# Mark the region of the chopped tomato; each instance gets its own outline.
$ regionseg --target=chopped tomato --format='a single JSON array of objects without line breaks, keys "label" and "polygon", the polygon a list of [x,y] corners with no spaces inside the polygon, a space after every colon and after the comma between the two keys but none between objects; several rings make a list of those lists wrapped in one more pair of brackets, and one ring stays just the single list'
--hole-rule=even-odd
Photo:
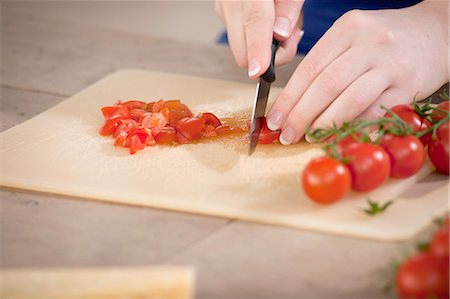
[{"label": "chopped tomato", "polygon": [[182,108],[182,104],[180,100],[169,100],[165,101],[165,107],[171,110],[181,110]]},{"label": "chopped tomato", "polygon": [[218,135],[223,135],[231,132],[231,130],[230,126],[226,125],[221,125],[217,127],[216,126],[215,130]]},{"label": "chopped tomato", "polygon": [[180,144],[188,144],[193,142],[191,140],[187,138],[183,135],[178,132],[176,134],[176,141]]},{"label": "chopped tomato", "polygon": [[146,113],[149,113],[146,110],[138,108],[135,108],[130,110],[130,114],[133,119],[138,120]]},{"label": "chopped tomato", "polygon": [[100,130],[100,134],[104,136],[107,136],[115,133],[115,132],[121,123],[123,117],[117,116],[106,120],[104,123],[104,124]]},{"label": "chopped tomato", "polygon": [[165,127],[155,136],[155,140],[157,144],[172,144],[176,142],[177,138],[175,129],[172,127]]},{"label": "chopped tomato", "polygon": [[271,131],[267,126],[266,118],[264,117],[263,116],[261,123],[261,129],[258,143],[263,144],[270,144],[278,140],[281,132],[280,131],[280,130],[275,131]]},{"label": "chopped tomato", "polygon": [[156,112],[160,112],[164,107],[164,100],[161,100],[157,101],[152,107],[152,111],[150,111],[154,113]]},{"label": "chopped tomato", "polygon": [[128,110],[125,106],[119,105],[115,105],[113,106],[108,106],[101,108],[102,113],[105,119],[109,119],[116,116],[121,116],[127,118],[131,117],[130,116],[130,114]]},{"label": "chopped tomato", "polygon": [[167,120],[162,113],[152,113],[148,115],[147,115],[142,119],[141,124],[142,126],[146,128],[151,129],[153,137],[154,136],[155,136],[166,126],[167,122]]},{"label": "chopped tomato", "polygon": [[201,136],[206,137],[213,137],[217,136],[217,132],[215,131],[215,127],[212,125],[206,125],[202,131],[201,134]]},{"label": "chopped tomato", "polygon": [[192,117],[193,115],[192,113],[187,106],[181,103],[180,102],[179,108],[171,108],[178,106],[175,104],[173,104],[165,107],[169,108],[169,115],[168,120],[169,124],[173,126],[180,120],[187,117]]},{"label": "chopped tomato", "polygon": [[146,110],[146,108],[147,104],[145,102],[141,101],[134,100],[130,100],[123,103],[121,104],[131,110],[132,109],[142,109]]},{"label": "chopped tomato", "polygon": [[143,144],[145,144],[150,134],[151,136],[151,131],[143,127],[137,127],[133,128],[129,131],[128,136],[130,138],[134,136],[138,136],[140,140]]},{"label": "chopped tomato", "polygon": [[215,128],[223,124],[221,122],[213,113],[209,113],[207,112],[205,113],[201,113],[199,117],[203,119],[204,119],[206,125],[211,125]]},{"label": "chopped tomato", "polygon": [[205,123],[204,119],[195,117],[187,117],[180,120],[176,123],[175,128],[179,134],[183,135],[183,136],[192,141],[195,140],[199,139],[201,135],[201,132]]},{"label": "chopped tomato", "polygon": [[140,150],[144,149],[145,147],[145,143],[142,143],[142,142],[138,135],[134,135],[130,137],[130,141],[129,148],[130,154],[133,154]]},{"label": "chopped tomato", "polygon": [[165,107],[161,110],[160,114],[161,113],[166,119],[167,120],[169,119],[169,115],[170,111],[169,108]]}]

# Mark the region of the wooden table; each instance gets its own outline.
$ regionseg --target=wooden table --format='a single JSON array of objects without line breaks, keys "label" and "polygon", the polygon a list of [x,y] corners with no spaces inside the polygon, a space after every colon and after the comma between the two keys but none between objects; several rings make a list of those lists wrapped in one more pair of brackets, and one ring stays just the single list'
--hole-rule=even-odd
[{"label": "wooden table", "polygon": [[[402,257],[405,251],[411,249],[418,240],[427,238],[429,231],[406,243],[384,243],[327,235],[292,229],[250,223],[241,221],[179,213],[155,209],[102,203],[77,198],[8,189],[2,189],[1,193],[1,267],[59,266],[148,265],[160,264],[193,265],[198,273],[196,298],[381,298],[394,296],[382,290],[392,275],[391,262]],[[236,66],[227,47],[152,38],[141,35],[87,26],[81,22],[55,17],[44,17],[32,8],[39,4],[6,2],[2,4],[2,40],[1,131],[14,126],[45,110],[114,71],[126,68],[137,68],[247,82],[246,74]],[[284,85],[300,59],[279,71],[278,85]]]}]

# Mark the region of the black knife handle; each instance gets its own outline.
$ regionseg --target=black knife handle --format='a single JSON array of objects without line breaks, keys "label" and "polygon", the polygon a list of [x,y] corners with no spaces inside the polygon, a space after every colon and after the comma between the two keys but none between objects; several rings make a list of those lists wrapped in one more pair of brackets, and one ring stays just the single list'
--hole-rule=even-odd
[{"label": "black knife handle", "polygon": [[276,78],[275,75],[275,56],[278,49],[280,45],[280,42],[274,39],[273,38],[271,49],[271,62],[268,69],[267,68],[266,72],[260,77],[264,80],[269,83],[270,83],[274,82]]}]

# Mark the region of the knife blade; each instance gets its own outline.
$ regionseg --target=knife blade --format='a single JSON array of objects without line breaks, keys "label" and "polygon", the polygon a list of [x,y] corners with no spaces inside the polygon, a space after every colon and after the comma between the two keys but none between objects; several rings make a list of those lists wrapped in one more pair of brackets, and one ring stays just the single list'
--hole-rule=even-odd
[{"label": "knife blade", "polygon": [[265,73],[261,76],[257,84],[256,89],[256,93],[254,101],[251,119],[250,132],[249,139],[250,137],[250,142],[248,155],[251,156],[255,149],[258,142],[261,129],[261,124],[263,116],[264,117],[268,99],[270,90],[271,83],[275,81],[275,66],[274,64],[276,52],[280,45],[278,41],[274,39],[272,43],[271,51],[272,51],[271,63],[269,67]]}]

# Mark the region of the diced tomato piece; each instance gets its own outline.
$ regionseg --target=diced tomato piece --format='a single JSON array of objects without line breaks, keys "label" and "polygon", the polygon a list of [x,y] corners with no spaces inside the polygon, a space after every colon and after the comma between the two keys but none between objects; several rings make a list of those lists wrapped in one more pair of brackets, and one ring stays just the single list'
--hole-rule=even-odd
[{"label": "diced tomato piece", "polygon": [[176,141],[180,144],[187,144],[192,143],[192,141],[184,136],[178,132],[176,134]]},{"label": "diced tomato piece", "polygon": [[215,130],[218,135],[223,135],[230,132],[231,130],[230,126],[226,125],[221,125],[217,127],[216,126]]},{"label": "diced tomato piece", "polygon": [[175,129],[172,127],[164,127],[161,131],[160,133],[155,136],[155,140],[157,144],[172,144],[176,142],[177,138]]},{"label": "diced tomato piece", "polygon": [[125,118],[129,118],[130,116],[130,114],[128,110],[125,106],[119,105],[113,105],[115,106],[110,106],[102,107],[101,110],[103,115],[105,119],[109,119],[116,116],[121,116]]},{"label": "diced tomato piece", "polygon": [[155,112],[160,112],[164,107],[165,102],[163,101],[165,100],[161,100],[157,101],[152,107],[152,111],[150,112],[157,113]]},{"label": "diced tomato piece", "polygon": [[162,113],[151,113],[150,115],[146,115],[141,121],[141,125],[146,128],[151,129],[153,137],[154,136],[155,136],[166,126],[167,122],[167,120]]},{"label": "diced tomato piece", "polygon": [[123,117],[117,116],[106,120],[104,123],[104,124],[100,130],[100,134],[104,136],[107,136],[115,133],[115,132],[121,123]]},{"label": "diced tomato piece", "polygon": [[151,136],[151,131],[143,127],[134,127],[136,128],[132,128],[129,132],[127,136],[131,138],[133,136],[138,136],[140,140],[143,144],[145,144],[150,134]]},{"label": "diced tomato piece", "polygon": [[206,125],[202,131],[201,134],[203,137],[213,137],[217,136],[217,132],[215,131],[215,127],[212,125]]},{"label": "diced tomato piece", "polygon": [[205,123],[204,119],[196,117],[187,117],[178,121],[175,126],[176,131],[180,134],[192,141],[197,139],[200,138],[203,127]]},{"label": "diced tomato piece", "polygon": [[132,100],[130,100],[123,103],[121,104],[124,106],[128,108],[129,110],[134,109],[146,109],[147,103],[146,103],[142,101]]},{"label": "diced tomato piece", "polygon": [[169,100],[165,101],[165,107],[171,110],[181,110],[182,108],[182,104],[180,100]]},{"label": "diced tomato piece", "polygon": [[175,110],[170,109],[168,121],[170,125],[174,126],[178,121],[184,118],[188,117],[192,117],[193,115],[192,113],[187,106],[181,103],[180,104],[180,109]]},{"label": "diced tomato piece", "polygon": [[121,146],[125,147],[126,146],[126,142],[125,144],[128,134],[128,133],[124,131],[121,131],[121,132],[115,136],[115,140],[114,145],[117,146]]},{"label": "diced tomato piece", "polygon": [[211,125],[215,128],[221,125],[223,125],[222,124],[218,117],[216,116],[212,113],[206,112],[207,113],[203,113],[198,116],[202,118],[205,120],[205,124],[207,125]]},{"label": "diced tomato piece", "polygon": [[143,143],[142,142],[138,135],[133,135],[130,137],[129,148],[130,154],[135,154],[136,152],[145,148],[145,144]]},{"label": "diced tomato piece", "polygon": [[131,117],[135,120],[139,120],[141,116],[145,114],[145,113],[149,113],[146,110],[138,108],[133,108],[135,109],[131,109],[130,112]]},{"label": "diced tomato piece", "polygon": [[166,119],[167,120],[169,119],[169,115],[170,111],[169,108],[165,107],[161,110],[160,114],[161,113]]},{"label": "diced tomato piece", "polygon": [[257,141],[261,144],[270,144],[278,140],[279,137],[281,132],[280,130],[274,131],[272,131],[267,127],[266,118],[264,117],[261,122],[261,131],[259,137],[259,141]]},{"label": "diced tomato piece", "polygon": [[120,125],[119,125],[114,133],[113,137],[116,138],[118,135],[123,133],[128,134],[128,133],[132,128],[136,127],[138,123],[135,121],[131,119],[122,119]]},{"label": "diced tomato piece", "polygon": [[153,106],[155,103],[156,102],[151,102],[147,103],[146,109],[148,112],[152,112]]}]

